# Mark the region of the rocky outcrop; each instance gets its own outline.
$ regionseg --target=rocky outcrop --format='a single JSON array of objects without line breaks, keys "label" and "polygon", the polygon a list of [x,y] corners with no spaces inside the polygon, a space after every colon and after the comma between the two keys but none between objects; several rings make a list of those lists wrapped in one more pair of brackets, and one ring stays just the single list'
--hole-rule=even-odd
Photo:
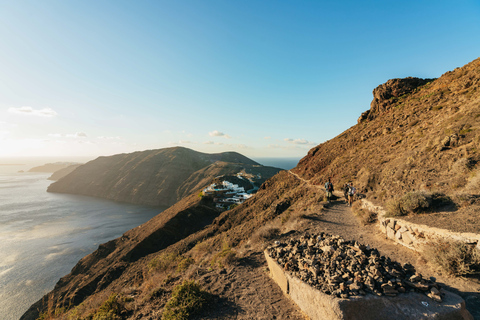
[{"label": "rocky outcrop", "polygon": [[358,121],[359,122],[367,119],[372,120],[383,113],[388,111],[393,105],[395,105],[399,98],[412,92],[417,88],[436,79],[424,79],[413,77],[408,77],[401,79],[390,79],[385,83],[380,85],[373,90],[373,95],[374,97],[371,103],[370,109],[362,114]]},{"label": "rocky outcrop", "polygon": [[[375,89],[371,109],[360,117],[364,120],[335,137],[311,149],[292,171],[315,184],[323,184],[330,176],[334,185],[341,185],[351,180],[361,192],[366,193],[368,198],[382,202],[414,190],[433,190],[446,193],[454,190],[461,191],[471,176],[464,170],[456,170],[456,163],[480,163],[480,143],[478,125],[478,115],[480,111],[480,58],[468,64],[443,75],[436,80],[412,78],[390,80]],[[471,172],[477,168],[472,166],[467,169]]]}]

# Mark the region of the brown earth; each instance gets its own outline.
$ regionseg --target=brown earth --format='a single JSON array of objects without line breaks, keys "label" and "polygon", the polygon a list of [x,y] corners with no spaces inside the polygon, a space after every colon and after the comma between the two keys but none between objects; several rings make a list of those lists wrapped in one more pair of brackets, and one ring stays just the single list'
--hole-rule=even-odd
[{"label": "brown earth", "polygon": [[213,294],[212,306],[199,318],[245,319],[260,318],[299,319],[302,315],[267,276],[265,263],[261,256],[264,248],[278,237],[289,237],[289,232],[312,232],[323,231],[377,247],[381,253],[401,262],[410,262],[425,276],[435,276],[440,283],[464,296],[469,311],[479,320],[479,278],[453,278],[442,274],[416,253],[386,240],[373,226],[360,224],[339,200],[325,209],[323,185],[329,176],[337,186],[351,180],[371,201],[383,205],[411,191],[438,192],[451,199],[448,208],[453,208],[451,212],[416,215],[406,219],[427,219],[426,224],[434,224],[432,217],[446,216],[445,225],[459,213],[475,211],[480,183],[479,167],[480,129],[477,119],[480,115],[480,58],[465,66],[447,73],[438,79],[415,88],[407,88],[412,81],[393,81],[397,87],[405,86],[408,90],[395,89],[389,99],[392,103],[380,104],[386,108],[372,112],[373,118],[366,117],[356,125],[335,138],[313,148],[292,172],[282,171],[264,183],[256,195],[234,209],[220,213],[215,210],[208,198],[200,199],[193,193],[147,223],[102,246],[95,252],[83,258],[70,274],[60,280],[55,289],[30,308],[22,319],[34,319],[43,311],[52,319],[66,319],[73,314],[82,317],[93,314],[112,292],[129,298],[122,308],[121,319],[157,319],[161,315],[174,287],[186,279],[194,279]]},{"label": "brown earth", "polygon": [[215,177],[227,174],[235,174],[241,171],[246,171],[255,175],[260,174],[263,178],[259,180],[258,186],[264,181],[282,169],[262,166],[250,159],[236,152],[227,152],[215,154],[208,154],[181,147],[169,148],[122,154],[106,157],[100,157],[81,166],[48,187],[48,192],[67,193],[98,197],[116,201],[155,206],[171,206],[181,199],[211,183]]}]

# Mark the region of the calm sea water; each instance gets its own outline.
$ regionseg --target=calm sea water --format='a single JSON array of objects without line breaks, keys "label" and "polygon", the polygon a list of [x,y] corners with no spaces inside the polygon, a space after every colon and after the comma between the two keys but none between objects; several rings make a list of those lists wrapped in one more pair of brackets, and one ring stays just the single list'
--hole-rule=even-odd
[{"label": "calm sea water", "polygon": [[20,166],[0,166],[0,318],[4,320],[16,320],[35,302],[52,289],[59,278],[67,274],[80,259],[95,250],[100,244],[120,236],[126,231],[147,221],[163,210],[156,208],[124,204],[88,197],[47,193],[46,188],[52,182],[47,180],[50,174],[16,173]]}]

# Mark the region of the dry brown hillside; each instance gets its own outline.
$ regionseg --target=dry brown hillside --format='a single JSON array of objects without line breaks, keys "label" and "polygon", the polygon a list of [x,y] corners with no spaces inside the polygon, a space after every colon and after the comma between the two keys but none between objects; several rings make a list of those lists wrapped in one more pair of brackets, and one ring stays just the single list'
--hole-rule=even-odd
[{"label": "dry brown hillside", "polygon": [[471,205],[475,205],[477,196],[480,192],[480,178],[478,162],[480,157],[480,58],[462,67],[446,73],[436,80],[411,78],[390,80],[373,91],[374,97],[370,110],[362,114],[357,124],[336,137],[310,150],[293,171],[306,179],[310,179],[315,183],[321,184],[330,176],[338,187],[351,180],[369,199],[386,205],[390,199],[401,197],[411,191],[423,191],[440,195],[447,205],[456,206],[455,211],[471,210]]},{"label": "dry brown hillside", "polygon": [[243,170],[260,173],[269,178],[282,169],[262,166],[250,159],[236,152],[227,152],[215,154],[208,154],[181,147],[169,148],[122,154],[106,157],[100,157],[79,167],[58,181],[51,184],[48,188],[49,192],[78,194],[99,197],[117,201],[156,206],[170,206],[189,194],[202,188],[209,184],[215,177],[226,174],[235,174]]},{"label": "dry brown hillside", "polygon": [[[212,294],[204,296],[192,287],[189,292],[197,293],[198,300],[206,299],[208,307],[195,317],[202,319],[302,319],[301,313],[267,276],[262,252],[266,244],[278,236],[289,238],[289,230],[312,228],[335,230],[347,237],[373,240],[373,229],[365,229],[349,220],[339,201],[331,216],[346,220],[347,224],[329,220],[324,215],[322,186],[326,178],[331,176],[336,185],[352,180],[371,199],[382,203],[412,191],[424,190],[441,194],[451,200],[442,203],[451,206],[451,215],[476,206],[478,171],[480,132],[477,124],[480,113],[480,59],[431,81],[400,79],[390,81],[375,90],[371,110],[363,115],[357,124],[340,135],[312,149],[292,172],[282,171],[264,183],[256,195],[234,209],[217,213],[207,198],[200,199],[194,194],[182,200],[151,221],[102,246],[96,251],[81,260],[71,273],[60,280],[55,289],[31,308],[21,319],[34,319],[43,313],[43,319],[100,319],[110,311],[114,319],[170,319],[166,316],[173,303],[184,280],[193,279],[209,290]],[[467,308],[478,308],[478,294],[465,292],[472,302],[467,302]],[[397,253],[402,250],[394,247],[390,252]]]}]

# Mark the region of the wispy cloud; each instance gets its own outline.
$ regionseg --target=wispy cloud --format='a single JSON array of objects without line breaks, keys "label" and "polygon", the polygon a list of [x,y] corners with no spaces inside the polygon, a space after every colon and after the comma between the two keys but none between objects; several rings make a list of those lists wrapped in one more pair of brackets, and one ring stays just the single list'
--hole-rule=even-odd
[{"label": "wispy cloud", "polygon": [[121,140],[121,137],[117,136],[98,136],[97,139],[102,140],[110,141],[115,140]]},{"label": "wispy cloud", "polygon": [[292,144],[301,145],[315,146],[318,144],[314,142],[313,142],[303,139],[297,139],[285,138],[284,141],[285,141]]},{"label": "wispy cloud", "polygon": [[25,106],[16,108],[12,107],[11,106],[8,110],[9,113],[24,115],[30,116],[49,117],[53,117],[57,116],[57,112],[50,108],[37,109],[33,109],[33,108],[28,106]]},{"label": "wispy cloud", "polygon": [[209,132],[209,136],[214,137],[223,137],[227,139],[230,139],[231,137],[229,135],[224,133],[217,130],[213,130],[215,131]]},{"label": "wispy cloud", "polygon": [[52,134],[48,134],[49,137],[58,138],[71,138],[75,139],[82,138],[86,138],[88,137],[86,133],[82,132],[76,132],[78,133],[70,134],[62,134],[56,133]]}]

